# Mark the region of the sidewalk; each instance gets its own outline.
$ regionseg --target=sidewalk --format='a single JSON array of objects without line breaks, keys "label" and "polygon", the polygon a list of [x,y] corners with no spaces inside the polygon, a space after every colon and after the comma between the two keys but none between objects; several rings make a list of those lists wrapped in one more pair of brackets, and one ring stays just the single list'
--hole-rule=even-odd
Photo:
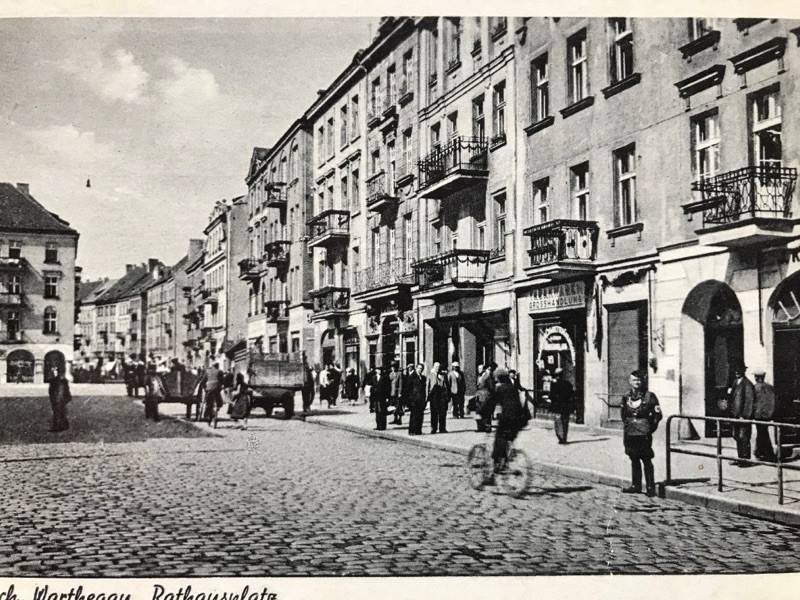
[{"label": "sidewalk", "polygon": [[[800,473],[784,469],[784,505],[778,504],[778,476],[776,468],[762,465],[745,468],[733,466],[730,460],[723,460],[723,492],[717,491],[716,459],[676,454],[672,455],[672,479],[680,485],[659,486],[661,495],[667,498],[786,524],[800,525]],[[550,422],[535,420],[518,436],[517,446],[525,451],[537,468],[601,484],[622,487],[630,484],[630,464],[624,453],[621,432],[571,425],[567,445],[558,445]],[[408,436],[406,414],[403,427],[389,424],[386,431],[376,431],[374,415],[364,406],[336,406],[331,411],[315,408],[305,418],[306,422],[343,429],[374,437],[403,442],[465,455],[473,444],[485,440],[486,435],[477,432],[473,418],[455,419],[448,417],[446,434],[430,434],[429,419],[427,413],[422,436]],[[654,438],[656,477],[657,483],[665,480],[665,430],[662,423]],[[714,452],[715,440],[700,440],[695,442],[673,443],[673,447]],[[723,454],[735,458],[736,454],[734,440],[725,439]]]}]

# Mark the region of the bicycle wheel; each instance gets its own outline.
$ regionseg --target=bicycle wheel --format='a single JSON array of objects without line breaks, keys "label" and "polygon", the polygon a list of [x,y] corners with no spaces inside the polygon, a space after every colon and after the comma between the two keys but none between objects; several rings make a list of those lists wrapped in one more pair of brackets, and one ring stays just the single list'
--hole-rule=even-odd
[{"label": "bicycle wheel", "polygon": [[509,457],[505,468],[500,475],[501,484],[503,492],[515,498],[521,498],[526,492],[530,483],[531,475],[530,462],[527,456],[522,450],[511,448],[509,452]]},{"label": "bicycle wheel", "polygon": [[492,463],[490,454],[485,444],[476,444],[470,450],[466,462],[467,473],[471,487],[477,490],[481,489],[490,478],[492,474]]}]

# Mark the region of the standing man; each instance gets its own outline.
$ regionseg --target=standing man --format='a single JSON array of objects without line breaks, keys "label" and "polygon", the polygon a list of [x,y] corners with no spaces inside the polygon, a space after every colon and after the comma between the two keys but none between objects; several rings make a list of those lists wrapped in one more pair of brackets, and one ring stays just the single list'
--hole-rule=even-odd
[{"label": "standing man", "polygon": [[319,387],[320,403],[325,402],[330,406],[330,398],[329,394],[330,382],[330,364],[323,366],[319,373],[318,379]]},{"label": "standing man", "polygon": [[394,404],[394,415],[393,424],[402,425],[403,407],[402,405],[403,401],[403,381],[404,375],[399,369],[399,365],[393,361],[389,375],[390,383],[390,404]]},{"label": "standing man", "polygon": [[52,419],[49,431],[54,432],[59,432],[68,429],[69,425],[67,420],[66,405],[71,399],[71,395],[68,381],[65,376],[65,370],[62,365],[52,370],[48,389],[52,412]]},{"label": "standing man", "polygon": [[218,411],[222,404],[221,392],[223,375],[219,368],[219,364],[215,362],[209,367],[205,371],[201,378],[200,384],[201,388],[205,390],[206,396],[206,414],[202,416],[211,424],[213,418],[215,407]]},{"label": "standing man", "polygon": [[[755,378],[754,391],[754,420],[772,421],[775,413],[775,395],[773,387],[765,382],[765,369],[757,369],[752,372]],[[776,455],[769,437],[769,426],[765,424],[756,424],[756,437],[755,458],[761,460],[771,462],[776,461]]]},{"label": "standing man", "polygon": [[428,394],[431,410],[431,434],[447,433],[446,422],[449,394],[447,380],[444,369],[435,374],[431,373],[432,382]]},{"label": "standing man", "polygon": [[387,417],[387,403],[390,390],[390,381],[388,372],[380,367],[375,367],[375,378],[376,382],[371,391],[375,410],[376,426],[376,430],[382,431],[386,429]]},{"label": "standing man", "polygon": [[[755,399],[755,386],[745,375],[746,367],[741,360],[735,364],[734,371],[735,377],[730,391],[732,411],[732,417],[740,419],[752,419]],[[752,424],[733,425],[733,434],[737,444],[737,453],[740,460],[733,463],[739,466],[745,467],[750,465],[741,459],[751,459],[751,446]]]},{"label": "standing man", "polygon": [[416,366],[416,370],[408,378],[408,399],[411,412],[409,426],[409,435],[421,435],[424,417],[424,412],[427,399],[427,381],[424,372],[425,368],[424,364],[420,363]]},{"label": "standing man", "polygon": [[461,372],[459,363],[456,361],[451,364],[451,369],[448,374],[448,390],[453,406],[453,417],[459,419],[464,417],[465,389],[465,379],[463,373]]},{"label": "standing man", "polygon": [[337,362],[333,365],[331,365],[330,378],[330,383],[329,406],[335,406],[339,395],[342,381],[342,372]]},{"label": "standing man", "polygon": [[568,432],[570,416],[572,411],[574,398],[574,390],[571,383],[563,379],[563,368],[556,368],[554,372],[553,379],[551,383],[550,394],[552,408],[555,414],[554,421],[554,429],[559,444],[566,444]]},{"label": "standing man", "polygon": [[304,374],[304,382],[302,390],[303,411],[308,412],[313,402],[315,393],[314,390],[314,374],[308,363],[307,358],[304,354],[303,362]]},{"label": "standing man", "polygon": [[629,380],[630,386],[630,392],[623,396],[621,410],[623,425],[623,439],[625,451],[631,461],[632,477],[632,485],[623,489],[623,493],[642,493],[642,465],[644,469],[647,496],[651,497],[655,496],[654,468],[652,462],[654,455],[652,447],[652,433],[656,430],[662,415],[658,399],[652,392],[646,391],[644,383],[644,374],[637,370],[631,373]]}]

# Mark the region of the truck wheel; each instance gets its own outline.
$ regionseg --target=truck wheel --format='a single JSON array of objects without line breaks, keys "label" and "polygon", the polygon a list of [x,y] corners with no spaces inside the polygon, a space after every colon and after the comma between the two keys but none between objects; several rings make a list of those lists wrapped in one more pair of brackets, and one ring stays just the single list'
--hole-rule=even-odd
[{"label": "truck wheel", "polygon": [[271,417],[273,413],[273,406],[272,404],[268,404],[263,406],[265,413],[267,417]]}]

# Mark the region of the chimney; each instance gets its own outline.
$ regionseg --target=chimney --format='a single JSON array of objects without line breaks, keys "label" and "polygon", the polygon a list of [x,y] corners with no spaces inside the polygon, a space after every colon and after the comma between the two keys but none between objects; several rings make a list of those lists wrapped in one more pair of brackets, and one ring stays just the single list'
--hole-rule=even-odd
[{"label": "chimney", "polygon": [[152,273],[156,270],[160,263],[159,259],[154,258],[150,258],[149,260],[148,258],[148,271]]},{"label": "chimney", "polygon": [[17,190],[27,196],[30,195],[29,190],[29,184],[27,183],[22,183],[18,182],[17,184],[16,182],[16,186]]},{"label": "chimney", "polygon": [[129,273],[134,270],[135,266],[136,265],[130,264],[126,264],[125,267],[125,272],[128,273]]},{"label": "chimney", "polygon": [[189,261],[192,261],[202,253],[204,245],[204,241],[200,239],[190,239],[189,244],[189,249],[188,253]]}]

